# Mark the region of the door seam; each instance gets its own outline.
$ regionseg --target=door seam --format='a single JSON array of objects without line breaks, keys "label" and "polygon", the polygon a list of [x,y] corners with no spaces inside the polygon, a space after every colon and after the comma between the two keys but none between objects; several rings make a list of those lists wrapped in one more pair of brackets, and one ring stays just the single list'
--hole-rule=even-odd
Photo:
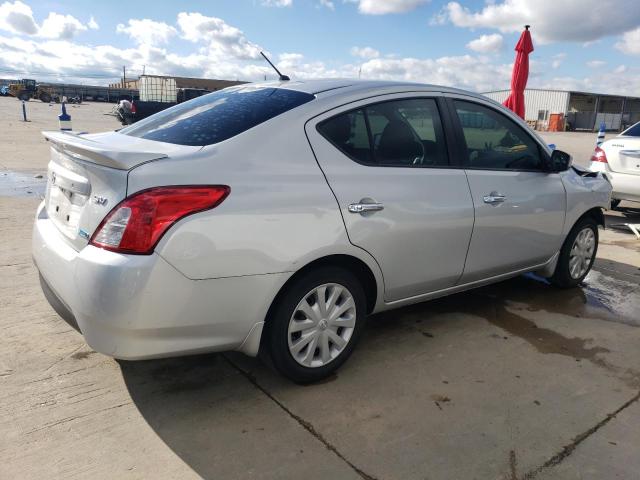
[{"label": "door seam", "polygon": [[341,206],[336,194],[331,186],[325,173],[316,155],[310,140],[306,129],[308,122],[306,122],[304,126],[304,133],[315,161],[331,193],[335,200],[345,231],[348,240],[351,245],[367,253],[371,257],[378,267],[382,280],[383,300],[386,304],[386,289],[384,279],[384,273],[380,264],[373,254],[364,248],[353,243],[349,233]]},{"label": "door seam", "polygon": [[468,188],[472,206],[473,212],[473,218],[472,229],[470,234],[466,253],[462,271],[459,277],[455,281],[454,285],[459,285],[461,280],[464,276],[466,269],[466,265],[468,258],[471,243],[475,232],[476,214],[475,200],[471,189],[466,169],[463,169]]}]

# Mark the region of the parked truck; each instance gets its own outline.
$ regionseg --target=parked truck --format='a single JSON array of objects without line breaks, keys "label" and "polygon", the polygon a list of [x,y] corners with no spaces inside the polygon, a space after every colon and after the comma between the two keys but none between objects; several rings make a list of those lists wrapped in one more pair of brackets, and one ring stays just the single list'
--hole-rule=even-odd
[{"label": "parked truck", "polygon": [[121,100],[116,110],[116,115],[123,125],[129,125],[172,106],[211,92],[205,89],[187,88],[176,88],[176,79],[171,77],[149,76],[140,76],[139,81],[139,100],[130,101],[128,100]]}]

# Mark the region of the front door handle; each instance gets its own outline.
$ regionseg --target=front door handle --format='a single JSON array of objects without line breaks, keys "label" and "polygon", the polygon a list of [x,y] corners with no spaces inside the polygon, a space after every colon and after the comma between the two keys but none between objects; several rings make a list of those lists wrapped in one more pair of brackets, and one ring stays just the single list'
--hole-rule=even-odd
[{"label": "front door handle", "polygon": [[384,208],[383,204],[379,203],[353,203],[348,205],[348,211],[352,213],[361,213],[377,211],[383,210]]},{"label": "front door handle", "polygon": [[489,194],[490,195],[485,195],[483,198],[484,202],[488,204],[494,204],[503,203],[506,199],[505,195],[495,191],[494,191]]}]

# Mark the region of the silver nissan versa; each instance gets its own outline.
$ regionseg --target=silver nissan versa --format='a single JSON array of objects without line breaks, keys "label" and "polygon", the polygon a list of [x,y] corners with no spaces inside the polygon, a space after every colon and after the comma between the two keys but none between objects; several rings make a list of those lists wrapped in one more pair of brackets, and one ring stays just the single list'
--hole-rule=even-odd
[{"label": "silver nissan versa", "polygon": [[263,350],[278,370],[296,382],[310,382],[329,375],[350,356],[370,314],[458,292],[528,272],[537,272],[559,287],[577,286],[591,269],[598,245],[598,225],[603,226],[603,208],[609,207],[611,187],[604,175],[572,167],[568,154],[550,150],[526,124],[502,106],[476,94],[443,87],[404,83],[341,80],[301,81],[236,86],[183,103],[116,132],[93,134],[44,132],[51,145],[46,198],[37,211],[33,235],[33,254],[46,296],[60,315],[76,326],[93,349],[116,358],[140,359],[236,349],[252,356]]}]

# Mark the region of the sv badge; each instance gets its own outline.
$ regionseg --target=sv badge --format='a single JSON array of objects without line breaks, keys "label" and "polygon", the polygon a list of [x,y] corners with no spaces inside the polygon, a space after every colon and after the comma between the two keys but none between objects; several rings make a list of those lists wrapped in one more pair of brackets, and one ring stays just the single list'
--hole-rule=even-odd
[{"label": "sv badge", "polygon": [[94,195],[93,199],[94,203],[102,206],[106,205],[108,200],[107,198],[102,196],[96,195]]}]

